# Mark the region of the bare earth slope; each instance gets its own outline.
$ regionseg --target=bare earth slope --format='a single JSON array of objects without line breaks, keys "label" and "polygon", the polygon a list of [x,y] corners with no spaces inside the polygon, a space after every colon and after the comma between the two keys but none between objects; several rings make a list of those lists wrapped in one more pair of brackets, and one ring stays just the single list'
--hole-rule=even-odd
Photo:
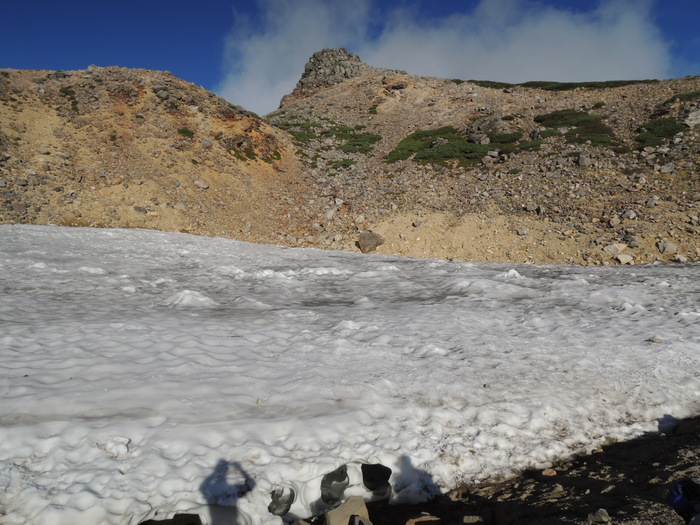
[{"label": "bare earth slope", "polygon": [[[0,223],[51,223],[77,226],[150,228],[236,238],[255,242],[354,250],[360,233],[372,230],[385,238],[377,252],[476,261],[594,264],[630,264],[700,260],[700,127],[700,77],[631,83],[549,87],[543,83],[516,86],[423,77],[368,66],[346,51],[337,49],[317,52],[308,63],[296,89],[283,99],[281,107],[263,120],[201,88],[161,72],[112,67],[67,72],[0,70]],[[650,140],[638,141],[650,124],[670,124]],[[422,131],[424,138],[408,137]]]},{"label": "bare earth slope", "polygon": [[51,223],[73,226],[148,228],[229,237],[272,243],[291,225],[298,193],[304,191],[289,136],[199,87],[160,72],[113,67],[103,68],[92,67],[84,71],[62,72],[4,70],[0,72],[0,221],[7,223]]}]

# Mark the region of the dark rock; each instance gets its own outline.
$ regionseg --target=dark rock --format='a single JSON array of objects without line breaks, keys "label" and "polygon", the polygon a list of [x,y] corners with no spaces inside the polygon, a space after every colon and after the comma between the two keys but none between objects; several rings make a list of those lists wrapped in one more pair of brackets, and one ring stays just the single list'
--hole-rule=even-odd
[{"label": "dark rock", "polygon": [[359,238],[358,245],[362,253],[369,253],[375,250],[379,246],[385,242],[385,239],[380,235],[374,232],[361,232]]}]

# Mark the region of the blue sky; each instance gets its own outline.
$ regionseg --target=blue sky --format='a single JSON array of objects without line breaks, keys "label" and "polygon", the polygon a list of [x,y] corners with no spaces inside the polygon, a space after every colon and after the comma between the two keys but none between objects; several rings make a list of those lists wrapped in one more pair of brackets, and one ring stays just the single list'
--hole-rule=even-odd
[{"label": "blue sky", "polygon": [[275,110],[281,97],[293,89],[310,54],[325,47],[345,47],[372,65],[406,70],[411,73],[463,79],[484,79],[517,82],[532,80],[559,80],[563,81],[677,77],[700,74],[700,3],[696,0],[441,0],[390,1],[386,0],[207,0],[197,3],[190,0],[101,2],[92,0],[6,2],[0,18],[0,68],[81,70],[90,65],[139,67],[170,71],[179,77],[215,91],[232,102],[262,114]]}]

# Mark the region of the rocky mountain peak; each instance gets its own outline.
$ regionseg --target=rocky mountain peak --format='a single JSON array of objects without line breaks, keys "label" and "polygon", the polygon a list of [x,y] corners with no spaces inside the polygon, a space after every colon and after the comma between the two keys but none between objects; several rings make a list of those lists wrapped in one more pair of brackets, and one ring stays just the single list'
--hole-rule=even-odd
[{"label": "rocky mountain peak", "polygon": [[282,99],[281,107],[298,99],[312,94],[325,87],[333,86],[346,79],[353,78],[364,74],[378,71],[378,69],[366,64],[356,55],[349,52],[344,48],[327,48],[313,54],[305,66],[304,71],[293,92]]}]

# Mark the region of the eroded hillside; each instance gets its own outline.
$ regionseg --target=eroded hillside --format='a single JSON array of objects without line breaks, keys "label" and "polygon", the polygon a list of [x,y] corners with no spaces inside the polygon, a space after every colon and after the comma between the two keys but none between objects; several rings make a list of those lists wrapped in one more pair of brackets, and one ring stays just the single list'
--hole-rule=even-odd
[{"label": "eroded hillside", "polygon": [[302,219],[295,216],[303,186],[293,146],[287,134],[264,123],[259,118],[199,87],[176,78],[168,73],[112,67],[91,67],[83,71],[61,72],[4,70],[0,72],[0,187],[0,215],[2,222],[45,223],[74,226],[151,228],[239,238],[262,242],[276,242]]}]

